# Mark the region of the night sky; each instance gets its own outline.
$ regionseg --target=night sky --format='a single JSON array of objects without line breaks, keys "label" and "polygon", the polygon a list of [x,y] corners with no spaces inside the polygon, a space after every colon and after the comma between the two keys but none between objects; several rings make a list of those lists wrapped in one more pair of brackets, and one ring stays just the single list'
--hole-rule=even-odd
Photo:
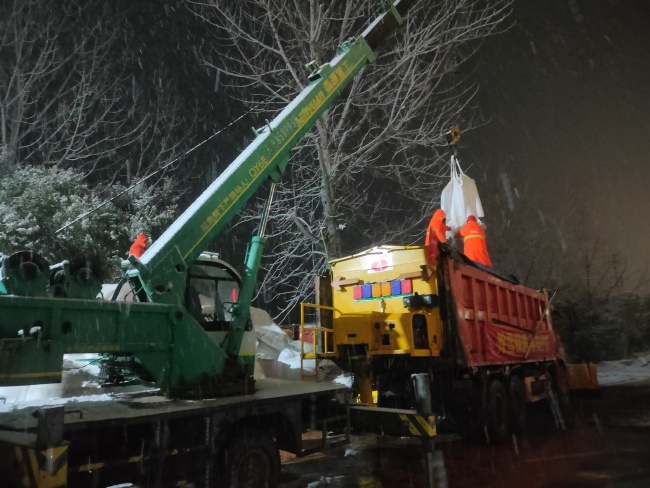
[{"label": "night sky", "polygon": [[585,242],[598,242],[599,252],[605,255],[619,254],[629,267],[636,269],[647,264],[650,241],[650,199],[648,195],[650,180],[650,2],[639,0],[547,1],[517,0],[510,20],[514,25],[504,34],[487,39],[469,68],[480,89],[476,101],[483,125],[462,134],[461,161],[478,184],[486,211],[488,231],[520,236],[527,225],[552,226],[551,238],[560,240],[566,252],[579,256]]}]

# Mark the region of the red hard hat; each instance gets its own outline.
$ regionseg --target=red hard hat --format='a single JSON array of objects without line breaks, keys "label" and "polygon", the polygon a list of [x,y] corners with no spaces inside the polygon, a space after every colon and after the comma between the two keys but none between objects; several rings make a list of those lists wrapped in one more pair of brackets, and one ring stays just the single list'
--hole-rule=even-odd
[{"label": "red hard hat", "polygon": [[476,222],[476,218],[472,215],[470,215],[469,217],[468,215],[467,222]]}]

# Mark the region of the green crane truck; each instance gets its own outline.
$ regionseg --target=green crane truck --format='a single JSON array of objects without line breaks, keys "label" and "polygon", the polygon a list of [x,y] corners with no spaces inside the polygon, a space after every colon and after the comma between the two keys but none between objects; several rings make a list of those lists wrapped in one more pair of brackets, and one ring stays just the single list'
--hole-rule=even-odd
[{"label": "green crane truck", "polygon": [[[50,488],[69,486],[109,486],[130,481],[137,486],[276,486],[280,466],[278,448],[300,455],[306,452],[301,435],[305,427],[318,427],[327,433],[327,421],[338,417],[334,399],[347,391],[339,386],[301,382],[288,384],[273,380],[252,381],[253,356],[241,353],[242,338],[250,320],[250,307],[265,242],[263,221],[260,234],[251,241],[241,279],[228,267],[200,256],[262,184],[280,182],[293,148],[365,64],[374,60],[374,50],[400,23],[416,0],[387,1],[387,8],[360,36],[340,45],[334,59],[320,67],[313,66],[308,86],[278,115],[260,130],[251,144],[139,259],[134,258],[121,283],[130,301],[93,299],[91,270],[68,262],[56,267],[57,277],[50,280],[48,262],[29,250],[3,258],[0,285],[0,387],[61,382],[64,353],[103,353],[132,356],[158,387],[157,393],[116,395],[111,401],[78,401],[71,403],[0,411],[0,478],[3,486]],[[212,302],[206,303],[194,294],[201,286],[214,292]]]}]

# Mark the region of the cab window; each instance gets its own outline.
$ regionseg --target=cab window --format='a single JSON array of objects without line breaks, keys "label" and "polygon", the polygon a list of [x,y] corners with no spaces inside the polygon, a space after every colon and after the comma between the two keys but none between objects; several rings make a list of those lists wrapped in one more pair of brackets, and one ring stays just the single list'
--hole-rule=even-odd
[{"label": "cab window", "polygon": [[208,331],[228,330],[232,317],[231,313],[233,304],[237,301],[239,294],[239,280],[231,271],[216,263],[211,265],[205,264],[196,264],[190,267],[186,292],[186,301],[188,310],[192,317]]}]

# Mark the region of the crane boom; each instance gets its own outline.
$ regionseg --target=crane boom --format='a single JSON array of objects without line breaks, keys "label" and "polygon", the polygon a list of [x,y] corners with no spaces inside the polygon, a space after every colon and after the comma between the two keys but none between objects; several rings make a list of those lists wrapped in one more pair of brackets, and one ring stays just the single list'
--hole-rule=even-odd
[{"label": "crane boom", "polygon": [[179,266],[185,268],[198,257],[233,218],[261,185],[269,178],[276,182],[280,181],[289,160],[291,151],[302,137],[307,133],[353,79],[360,69],[375,58],[374,50],[400,23],[403,15],[415,4],[415,0],[401,0],[392,5],[365,30],[362,35],[340,45],[334,58],[312,73],[308,86],[279,114],[269,123],[257,131],[257,136],[252,142],[228,167],[156,241],[136,265],[148,289],[159,292],[152,295],[152,302],[177,303],[174,291],[182,289],[181,277],[173,271]]}]

